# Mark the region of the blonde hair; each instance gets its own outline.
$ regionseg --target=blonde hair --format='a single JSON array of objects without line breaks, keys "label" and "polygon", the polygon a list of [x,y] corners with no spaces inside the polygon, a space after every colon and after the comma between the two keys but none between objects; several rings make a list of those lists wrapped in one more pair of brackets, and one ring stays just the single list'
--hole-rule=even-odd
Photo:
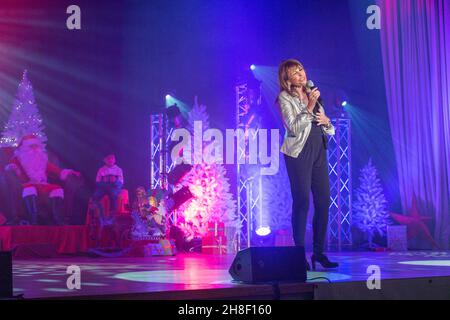
[{"label": "blonde hair", "polygon": [[293,67],[299,67],[303,70],[303,66],[298,60],[294,59],[287,59],[280,64],[278,71],[278,76],[280,87],[280,91],[286,91],[291,94],[292,94],[291,89],[288,83],[288,70]]}]

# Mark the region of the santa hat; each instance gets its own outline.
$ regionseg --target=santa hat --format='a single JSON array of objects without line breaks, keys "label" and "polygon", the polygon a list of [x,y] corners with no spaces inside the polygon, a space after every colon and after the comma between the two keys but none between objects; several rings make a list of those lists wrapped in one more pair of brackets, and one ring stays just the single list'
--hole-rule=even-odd
[{"label": "santa hat", "polygon": [[28,145],[38,144],[42,145],[42,141],[36,136],[31,134],[29,134],[22,137],[18,145],[18,149],[19,148],[24,145],[30,146]]}]

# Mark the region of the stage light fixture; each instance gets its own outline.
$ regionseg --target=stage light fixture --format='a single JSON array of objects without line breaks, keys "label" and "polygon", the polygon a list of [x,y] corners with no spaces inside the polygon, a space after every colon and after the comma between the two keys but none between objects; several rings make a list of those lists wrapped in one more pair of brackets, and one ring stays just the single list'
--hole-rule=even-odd
[{"label": "stage light fixture", "polygon": [[253,63],[250,67],[250,68],[253,72],[256,68],[256,67]]},{"label": "stage light fixture", "polygon": [[178,116],[181,115],[181,112],[177,104],[176,103],[172,105],[167,107],[166,109],[166,113],[170,121],[174,119]]},{"label": "stage light fixture", "polygon": [[256,233],[259,236],[266,236],[270,234],[271,232],[271,230],[269,226],[265,227],[262,226],[257,228]]}]

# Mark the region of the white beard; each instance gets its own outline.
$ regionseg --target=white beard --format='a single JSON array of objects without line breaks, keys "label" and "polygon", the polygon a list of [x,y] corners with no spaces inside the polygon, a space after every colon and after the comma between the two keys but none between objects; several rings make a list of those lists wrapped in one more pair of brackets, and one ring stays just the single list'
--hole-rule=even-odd
[{"label": "white beard", "polygon": [[47,172],[48,155],[44,149],[33,150],[29,148],[22,147],[19,151],[18,149],[16,154],[22,166],[29,178],[31,183],[47,183]]}]

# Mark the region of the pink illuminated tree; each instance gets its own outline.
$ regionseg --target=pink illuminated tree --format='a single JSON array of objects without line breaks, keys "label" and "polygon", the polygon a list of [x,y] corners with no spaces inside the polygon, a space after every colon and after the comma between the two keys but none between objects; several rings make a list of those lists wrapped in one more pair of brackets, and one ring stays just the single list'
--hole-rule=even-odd
[{"label": "pink illuminated tree", "polygon": [[[237,227],[237,218],[236,203],[230,190],[230,185],[223,165],[216,163],[208,164],[203,162],[194,165],[190,172],[186,175],[180,183],[181,186],[188,186],[193,195],[193,199],[182,206],[178,211],[182,213],[180,217],[180,226],[188,237],[186,238],[200,237],[206,234],[209,222],[224,222],[225,225]],[[189,121],[188,130],[193,132],[193,125],[194,121],[202,121],[203,130],[208,129],[209,125],[208,116],[205,105],[199,105],[196,98],[193,109],[189,113]]]}]

